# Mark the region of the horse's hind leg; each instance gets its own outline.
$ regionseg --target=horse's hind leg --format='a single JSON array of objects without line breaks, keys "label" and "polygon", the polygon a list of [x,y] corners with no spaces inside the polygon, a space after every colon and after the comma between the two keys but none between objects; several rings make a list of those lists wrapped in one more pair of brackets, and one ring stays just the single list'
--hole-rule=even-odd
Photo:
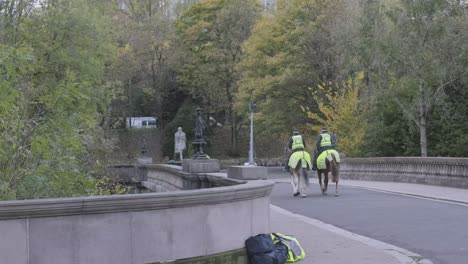
[{"label": "horse's hind leg", "polygon": [[298,178],[295,172],[296,171],[292,171],[294,169],[289,168],[292,172],[291,175],[291,182],[293,189],[293,195],[296,196],[299,194],[299,189],[298,191],[299,186],[297,185],[299,185]]},{"label": "horse's hind leg", "polygon": [[322,192],[325,196],[327,194],[328,184],[329,179],[328,178],[328,173],[326,170],[324,173],[324,187],[322,191]]},{"label": "horse's hind leg", "polygon": [[339,196],[338,187],[338,181],[336,181],[335,195],[335,196]]},{"label": "horse's hind leg", "polygon": [[319,170],[317,170],[318,177],[320,188],[323,194],[323,190],[322,177],[322,172]]},{"label": "horse's hind leg", "polygon": [[307,197],[306,190],[308,183],[307,175],[307,171],[304,169],[300,169],[299,172],[299,190],[301,194],[302,199],[303,198]]}]

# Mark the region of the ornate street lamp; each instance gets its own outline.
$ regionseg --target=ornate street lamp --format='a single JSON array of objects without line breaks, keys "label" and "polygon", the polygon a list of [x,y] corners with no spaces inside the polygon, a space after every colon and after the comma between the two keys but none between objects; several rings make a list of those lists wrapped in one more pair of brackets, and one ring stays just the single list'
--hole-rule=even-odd
[{"label": "ornate street lamp", "polygon": [[207,143],[203,138],[203,136],[205,128],[205,121],[203,120],[202,109],[199,107],[195,108],[197,114],[195,122],[195,127],[194,131],[195,135],[195,140],[191,143],[194,147],[195,151],[194,156],[193,154],[192,159],[206,159],[210,158],[203,152],[203,147],[207,145]]}]

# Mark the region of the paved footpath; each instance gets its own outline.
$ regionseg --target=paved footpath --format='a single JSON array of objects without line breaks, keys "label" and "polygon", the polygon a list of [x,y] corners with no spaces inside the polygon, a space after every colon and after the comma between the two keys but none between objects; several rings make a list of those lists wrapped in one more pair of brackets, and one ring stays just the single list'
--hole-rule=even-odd
[{"label": "paved footpath", "polygon": [[[416,253],[386,243],[353,233],[321,221],[291,212],[271,204],[270,217],[271,231],[293,235],[299,240],[306,253],[306,258],[298,263],[305,264],[433,264],[433,262]],[[454,203],[468,206],[468,190],[455,188],[407,183],[403,183],[372,181],[340,180],[340,186],[345,186],[392,193],[399,195],[407,195],[424,199],[430,199],[443,202]],[[276,182],[290,182],[289,178],[285,178],[281,168],[269,168],[269,180]],[[220,172],[218,176],[226,176],[226,172]],[[313,176],[312,181],[317,180]]]},{"label": "paved footpath", "polygon": [[[322,222],[318,220],[310,218],[287,211],[277,206],[271,205],[271,230],[288,234],[297,237],[307,254],[306,258],[299,263],[322,264],[365,264],[369,263],[388,264],[393,263],[424,264],[433,263],[417,254],[401,248],[350,232]],[[462,189],[416,184],[386,182],[366,181],[341,180],[339,185],[393,193],[399,195],[406,195],[446,202],[468,205],[468,190]],[[276,182],[289,182],[288,178],[271,179]]]}]

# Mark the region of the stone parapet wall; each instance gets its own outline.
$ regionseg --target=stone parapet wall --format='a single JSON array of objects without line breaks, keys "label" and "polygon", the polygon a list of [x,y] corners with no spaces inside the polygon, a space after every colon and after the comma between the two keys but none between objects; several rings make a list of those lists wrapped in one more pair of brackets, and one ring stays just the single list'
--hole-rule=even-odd
[{"label": "stone parapet wall", "polygon": [[[256,234],[270,232],[270,223],[269,212],[270,200],[269,195],[274,184],[269,181],[240,182],[211,175],[189,175],[185,174],[181,177],[194,179],[199,178],[196,182],[204,181],[212,183],[212,188],[197,189],[182,191],[104,196],[42,199],[0,202],[0,263],[19,264],[79,263],[96,264],[109,263],[116,264],[166,262],[181,259],[217,254],[243,248],[245,239]],[[159,168],[120,166],[123,169],[141,176],[138,170],[149,171]],[[173,168],[162,167],[169,174]]]},{"label": "stone parapet wall", "polygon": [[[255,163],[259,166],[271,167],[280,166],[284,166],[285,164],[285,158],[255,158]],[[225,159],[219,160],[220,163],[222,168],[225,169],[230,166],[239,166],[244,165],[244,163],[248,162],[248,158],[239,158],[235,159]]]},{"label": "stone parapet wall", "polygon": [[340,177],[344,179],[401,182],[424,184],[463,188],[468,188],[468,158],[444,158],[430,157],[426,158],[416,157],[384,157],[382,158],[348,158],[343,161],[340,168]]},{"label": "stone parapet wall", "polygon": [[138,164],[117,164],[108,166],[108,170],[112,176],[117,179],[122,179],[127,182],[141,182],[143,186],[155,192],[161,192],[183,190],[189,190],[237,185],[245,183],[245,181],[216,176],[210,173],[190,173],[182,171],[180,166],[164,164],[150,164],[146,165]]}]

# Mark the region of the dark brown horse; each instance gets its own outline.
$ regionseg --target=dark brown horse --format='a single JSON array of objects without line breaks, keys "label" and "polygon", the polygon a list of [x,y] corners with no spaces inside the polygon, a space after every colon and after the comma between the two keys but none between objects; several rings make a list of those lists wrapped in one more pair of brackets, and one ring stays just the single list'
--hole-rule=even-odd
[{"label": "dark brown horse", "polygon": [[[339,176],[339,163],[336,158],[334,153],[330,153],[325,159],[326,169],[319,169],[317,170],[319,182],[322,192],[323,195],[327,195],[328,184],[329,178],[328,176],[331,172],[332,182],[336,183],[335,194],[335,196],[339,196],[338,188]],[[322,174],[324,174],[324,181],[322,185],[322,182]]]}]

